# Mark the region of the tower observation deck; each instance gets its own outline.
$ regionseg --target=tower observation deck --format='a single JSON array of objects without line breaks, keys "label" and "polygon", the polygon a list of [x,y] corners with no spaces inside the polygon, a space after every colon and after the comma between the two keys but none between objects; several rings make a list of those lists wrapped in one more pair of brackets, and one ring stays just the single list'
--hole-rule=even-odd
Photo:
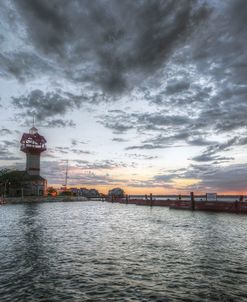
[{"label": "tower observation deck", "polygon": [[33,126],[29,131],[29,133],[25,133],[23,134],[20,142],[21,144],[20,150],[26,153],[26,170],[28,174],[33,175],[40,175],[40,154],[44,151],[46,150],[46,139],[38,133],[38,130]]}]

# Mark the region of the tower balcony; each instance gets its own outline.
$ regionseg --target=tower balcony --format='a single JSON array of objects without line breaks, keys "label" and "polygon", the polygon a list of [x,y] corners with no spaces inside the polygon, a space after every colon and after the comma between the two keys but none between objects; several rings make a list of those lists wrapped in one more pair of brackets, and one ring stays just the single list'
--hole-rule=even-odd
[{"label": "tower balcony", "polygon": [[20,150],[25,153],[29,153],[38,154],[43,153],[41,152],[46,151],[46,145],[42,145],[26,144],[21,144]]}]

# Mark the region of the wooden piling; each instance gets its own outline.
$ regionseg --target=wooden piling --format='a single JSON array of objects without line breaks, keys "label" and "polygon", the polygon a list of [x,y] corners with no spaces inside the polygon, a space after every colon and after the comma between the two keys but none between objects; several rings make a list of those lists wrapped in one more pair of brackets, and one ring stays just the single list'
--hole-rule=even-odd
[{"label": "wooden piling", "polygon": [[237,210],[236,208],[237,212],[237,213],[241,213],[242,211],[242,205],[244,201],[244,197],[245,196],[241,195],[240,194],[239,201],[237,204]]},{"label": "wooden piling", "polygon": [[153,197],[151,192],[150,194],[150,207],[154,206],[153,205]]},{"label": "wooden piling", "polygon": [[191,208],[193,212],[195,209],[195,203],[194,192],[190,192],[191,200]]}]

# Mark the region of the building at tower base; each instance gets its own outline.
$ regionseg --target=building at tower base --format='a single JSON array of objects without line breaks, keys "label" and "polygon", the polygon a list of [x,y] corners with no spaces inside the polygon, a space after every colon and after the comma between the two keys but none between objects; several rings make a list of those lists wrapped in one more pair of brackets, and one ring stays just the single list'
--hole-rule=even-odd
[{"label": "building at tower base", "polygon": [[47,186],[47,180],[42,177],[38,175],[31,175],[26,172],[28,171],[19,171],[13,170],[15,171],[9,171],[0,177],[0,182],[3,186],[0,186],[1,195],[12,197],[38,196],[43,196],[46,194]]}]

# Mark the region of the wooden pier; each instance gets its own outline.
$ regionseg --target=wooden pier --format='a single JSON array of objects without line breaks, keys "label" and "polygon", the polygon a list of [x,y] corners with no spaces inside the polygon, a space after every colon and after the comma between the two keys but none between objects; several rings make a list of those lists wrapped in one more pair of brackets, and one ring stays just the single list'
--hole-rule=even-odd
[{"label": "wooden pier", "polygon": [[106,200],[113,203],[132,204],[139,206],[148,206],[153,207],[155,206],[168,207],[173,210],[181,210],[200,211],[223,212],[241,214],[247,214],[247,200],[244,200],[242,195],[237,197],[235,196],[227,196],[227,198],[221,197],[217,200],[214,201],[206,200],[206,197],[202,195],[198,196],[191,192],[190,196],[180,196],[182,195],[174,196],[161,196],[151,194],[148,196],[135,196],[127,195],[123,198],[115,197],[112,196],[110,199]]}]

